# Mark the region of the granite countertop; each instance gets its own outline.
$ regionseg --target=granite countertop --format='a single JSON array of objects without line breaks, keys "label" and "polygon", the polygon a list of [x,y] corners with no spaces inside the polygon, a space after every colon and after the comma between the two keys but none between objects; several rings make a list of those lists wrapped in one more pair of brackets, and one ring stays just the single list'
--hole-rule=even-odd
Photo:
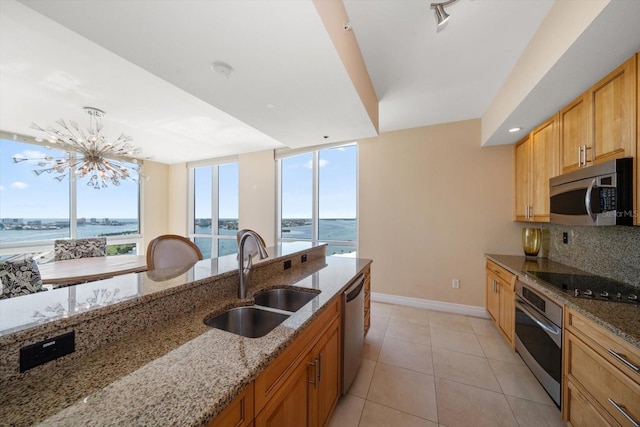
[{"label": "granite countertop", "polygon": [[[206,305],[167,322],[147,328],[105,347],[98,348],[84,357],[21,380],[20,388],[7,383],[3,388],[1,419],[11,425],[31,425],[40,421],[42,426],[157,425],[201,426],[207,424],[274,360],[282,351],[318,314],[329,303],[335,300],[348,283],[372,261],[368,260],[337,257],[326,257],[326,263],[313,272],[297,280],[274,278],[259,288],[250,288],[251,295],[270,287],[289,286],[319,290],[318,296],[262,338],[247,338],[205,326],[202,320],[212,313],[212,308]],[[23,391],[19,394],[11,395],[12,389]]]},{"label": "granite countertop", "polygon": [[543,258],[532,260],[527,259],[523,256],[518,256],[487,254],[487,258],[517,275],[519,280],[533,287],[556,301],[573,309],[640,349],[640,305],[636,304],[620,303],[574,297],[563,292],[533,275],[525,273],[529,271],[536,271],[588,275],[593,274]]}]

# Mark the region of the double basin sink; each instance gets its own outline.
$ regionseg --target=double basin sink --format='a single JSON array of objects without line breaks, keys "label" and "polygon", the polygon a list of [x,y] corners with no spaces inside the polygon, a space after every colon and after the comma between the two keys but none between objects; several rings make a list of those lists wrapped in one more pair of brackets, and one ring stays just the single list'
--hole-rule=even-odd
[{"label": "double basin sink", "polygon": [[264,336],[284,321],[292,314],[301,308],[319,294],[315,292],[286,288],[268,290],[255,296],[255,305],[232,308],[211,318],[207,318],[203,321],[208,326],[226,331],[249,338],[256,338]]}]

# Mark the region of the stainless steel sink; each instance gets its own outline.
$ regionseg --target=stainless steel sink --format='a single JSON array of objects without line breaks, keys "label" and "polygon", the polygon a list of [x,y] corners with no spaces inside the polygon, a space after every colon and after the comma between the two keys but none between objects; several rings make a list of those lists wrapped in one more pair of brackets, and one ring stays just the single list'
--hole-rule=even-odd
[{"label": "stainless steel sink", "polygon": [[244,306],[228,310],[214,317],[205,320],[204,323],[211,327],[223,330],[246,337],[253,338],[263,337],[290,316],[287,314],[269,311],[252,306]]},{"label": "stainless steel sink", "polygon": [[318,295],[318,293],[293,289],[273,289],[260,294],[255,297],[255,304],[261,306],[269,307],[282,310],[293,312],[298,310]]}]

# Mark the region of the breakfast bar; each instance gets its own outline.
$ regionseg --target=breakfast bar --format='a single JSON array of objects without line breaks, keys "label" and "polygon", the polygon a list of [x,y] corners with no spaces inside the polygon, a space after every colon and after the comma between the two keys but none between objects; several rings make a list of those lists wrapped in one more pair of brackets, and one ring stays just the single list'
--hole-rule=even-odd
[{"label": "breakfast bar", "polygon": [[[329,306],[338,302],[338,296],[351,280],[368,267],[370,261],[366,260],[324,256],[324,247],[306,248],[309,258],[308,263],[295,265],[291,274],[273,274],[284,258],[295,259],[300,250],[299,245],[292,250],[270,247],[271,262],[256,264],[252,283],[247,300],[237,300],[235,294],[237,270],[231,269],[235,256],[200,261],[189,271],[165,281],[152,281],[147,272],[110,278],[104,283],[114,285],[135,279],[142,282],[141,295],[88,313],[66,317],[0,337],[0,352],[3,362],[3,394],[0,398],[0,419],[12,425],[155,425],[207,425]],[[234,306],[251,304],[254,295],[264,290],[284,287],[319,292],[315,298],[262,338],[248,338],[205,326],[203,319]],[[6,351],[20,339],[36,342],[42,334],[49,336],[76,330],[76,346],[81,347],[84,340],[103,339],[92,336],[112,333],[115,338],[84,352],[79,347],[75,353],[21,374],[17,373],[17,361]],[[109,321],[110,317],[121,315],[140,324],[131,332],[118,337],[118,329],[125,321]],[[180,305],[181,314],[167,315],[172,309],[164,304]],[[210,300],[200,304],[192,297],[209,294]],[[162,322],[156,314],[160,311],[167,311]],[[74,324],[74,318],[88,318]],[[90,325],[96,329],[84,329]]]}]

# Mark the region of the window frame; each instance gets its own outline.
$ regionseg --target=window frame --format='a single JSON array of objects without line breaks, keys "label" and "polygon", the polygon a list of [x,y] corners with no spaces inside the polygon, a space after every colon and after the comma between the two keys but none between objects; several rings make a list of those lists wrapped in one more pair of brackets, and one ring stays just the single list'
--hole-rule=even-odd
[{"label": "window frame", "polygon": [[[107,236],[107,246],[126,244],[136,244],[136,254],[139,255],[143,253],[143,222],[141,201],[143,200],[143,191],[142,178],[137,181],[138,187],[137,209],[138,213],[138,233],[115,236]],[[6,243],[0,242],[0,256],[23,254],[35,252],[42,252],[53,251],[54,247],[54,240],[28,240],[17,242]],[[78,218],[77,207],[77,179],[74,174],[68,173],[69,178],[68,182],[69,202],[69,239],[77,239],[77,222]],[[34,138],[29,136],[19,134],[0,131],[0,139],[11,140],[40,147],[47,147],[47,144],[38,141]],[[76,154],[75,152],[69,152],[73,158]]]},{"label": "window frame", "polygon": [[[195,239],[211,239],[211,258],[219,258],[219,240],[235,240],[237,236],[219,234],[219,198],[220,194],[219,183],[219,168],[222,166],[237,163],[239,168],[239,160],[238,156],[229,156],[225,157],[194,162],[187,163],[188,173],[188,238],[195,243]],[[212,232],[209,234],[195,233],[195,168],[212,167],[211,198],[211,216]],[[239,205],[238,207],[238,217],[239,215]]]},{"label": "window frame", "polygon": [[[277,191],[276,198],[276,230],[277,242],[284,242],[309,241],[313,244],[326,243],[332,246],[346,246],[351,247],[355,246],[355,251],[357,254],[359,243],[359,212],[357,200],[359,189],[358,174],[356,173],[356,236],[355,241],[335,240],[319,239],[320,205],[320,151],[328,149],[343,147],[354,145],[357,147],[357,141],[348,143],[328,144],[324,146],[316,146],[305,149],[286,150],[276,150],[276,187]],[[312,239],[282,237],[282,191],[283,187],[282,174],[282,160],[288,158],[312,152]],[[356,157],[356,171],[358,167],[357,155]]]}]

